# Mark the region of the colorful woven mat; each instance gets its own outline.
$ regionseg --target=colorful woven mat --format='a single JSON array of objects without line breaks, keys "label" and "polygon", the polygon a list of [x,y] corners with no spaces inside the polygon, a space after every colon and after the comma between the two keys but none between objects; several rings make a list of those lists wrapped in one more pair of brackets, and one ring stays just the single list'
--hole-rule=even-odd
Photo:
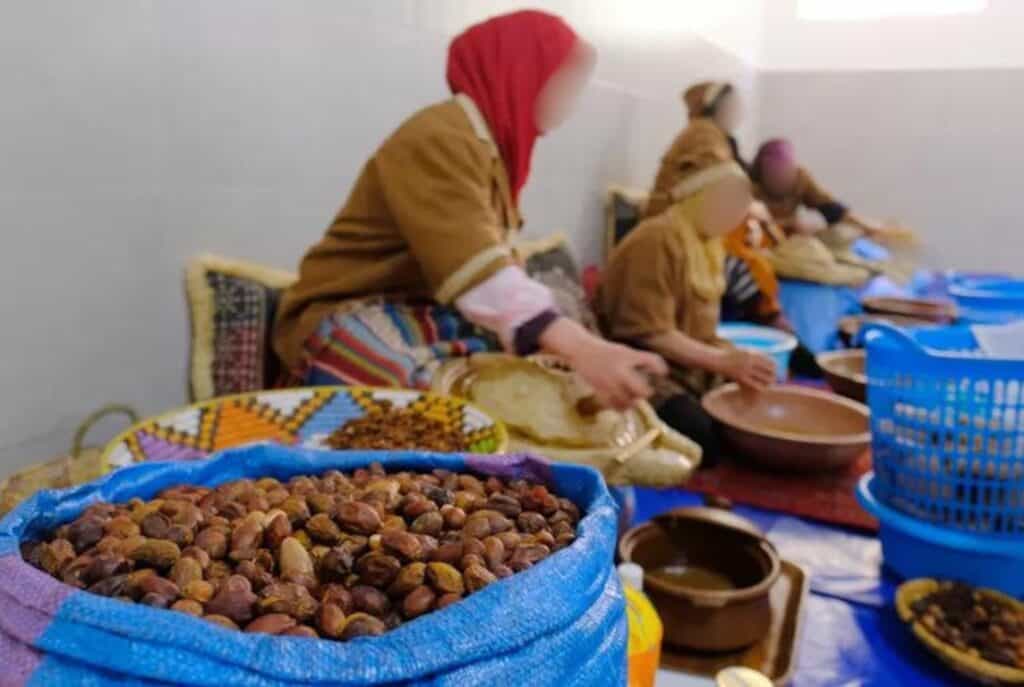
[{"label": "colorful woven mat", "polygon": [[220,398],[192,405],[139,423],[118,436],[107,446],[102,459],[104,470],[108,471],[134,463],[156,460],[187,460],[203,458],[216,451],[259,441],[271,441],[282,445],[324,448],[327,436],[350,420],[374,412],[385,405],[406,408],[461,430],[471,451],[475,453],[496,453],[505,450],[508,440],[505,428],[482,411],[460,399],[421,391],[359,387],[317,387],[252,393]]},{"label": "colorful woven mat", "polygon": [[748,464],[727,458],[715,466],[698,470],[684,486],[689,490],[726,498],[735,502],[774,511],[815,519],[823,522],[874,531],[878,530],[878,522],[861,508],[855,497],[855,487],[860,477],[871,469],[870,452],[866,452],[845,470],[821,473],[784,473],[763,471]]}]

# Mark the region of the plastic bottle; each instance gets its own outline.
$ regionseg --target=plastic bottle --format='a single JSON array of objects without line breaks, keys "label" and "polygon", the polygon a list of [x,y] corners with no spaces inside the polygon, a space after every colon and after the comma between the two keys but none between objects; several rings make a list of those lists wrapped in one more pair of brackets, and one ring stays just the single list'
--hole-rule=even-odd
[{"label": "plastic bottle", "polygon": [[635,563],[623,563],[618,566],[618,572],[623,585],[627,609],[629,637],[628,644],[628,663],[629,687],[654,687],[659,664],[663,630],[662,623],[654,607],[642,590],[644,573],[643,569]]}]

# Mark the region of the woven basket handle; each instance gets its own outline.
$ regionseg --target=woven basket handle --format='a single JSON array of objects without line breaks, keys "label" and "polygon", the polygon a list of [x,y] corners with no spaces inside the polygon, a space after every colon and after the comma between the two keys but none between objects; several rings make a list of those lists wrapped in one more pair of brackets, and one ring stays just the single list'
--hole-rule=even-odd
[{"label": "woven basket handle", "polygon": [[130,424],[136,424],[139,420],[138,413],[131,406],[120,404],[109,404],[93,412],[83,420],[77,429],[73,438],[71,449],[71,456],[77,458],[83,449],[84,440],[89,431],[104,418],[111,415],[123,415],[127,417]]}]

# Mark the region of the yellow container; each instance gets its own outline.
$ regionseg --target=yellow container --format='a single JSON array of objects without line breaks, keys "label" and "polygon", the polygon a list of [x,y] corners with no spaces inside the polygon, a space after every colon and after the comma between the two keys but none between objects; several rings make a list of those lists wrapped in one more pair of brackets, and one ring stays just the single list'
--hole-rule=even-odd
[{"label": "yellow container", "polygon": [[628,687],[654,687],[659,664],[663,630],[661,621],[654,607],[642,590],[643,582],[643,569],[638,565],[631,563],[622,563],[618,569],[623,585],[627,609],[629,637],[628,644]]}]

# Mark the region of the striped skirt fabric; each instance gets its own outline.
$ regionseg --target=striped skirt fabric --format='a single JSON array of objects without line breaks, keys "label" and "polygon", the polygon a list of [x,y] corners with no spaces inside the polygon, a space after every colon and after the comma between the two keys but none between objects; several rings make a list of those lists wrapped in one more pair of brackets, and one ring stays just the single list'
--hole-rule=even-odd
[{"label": "striped skirt fabric", "polygon": [[426,389],[440,365],[451,358],[501,349],[495,339],[466,320],[454,309],[432,303],[377,302],[356,304],[324,319],[315,333],[306,341],[307,365],[301,381],[306,385],[361,385]]}]

